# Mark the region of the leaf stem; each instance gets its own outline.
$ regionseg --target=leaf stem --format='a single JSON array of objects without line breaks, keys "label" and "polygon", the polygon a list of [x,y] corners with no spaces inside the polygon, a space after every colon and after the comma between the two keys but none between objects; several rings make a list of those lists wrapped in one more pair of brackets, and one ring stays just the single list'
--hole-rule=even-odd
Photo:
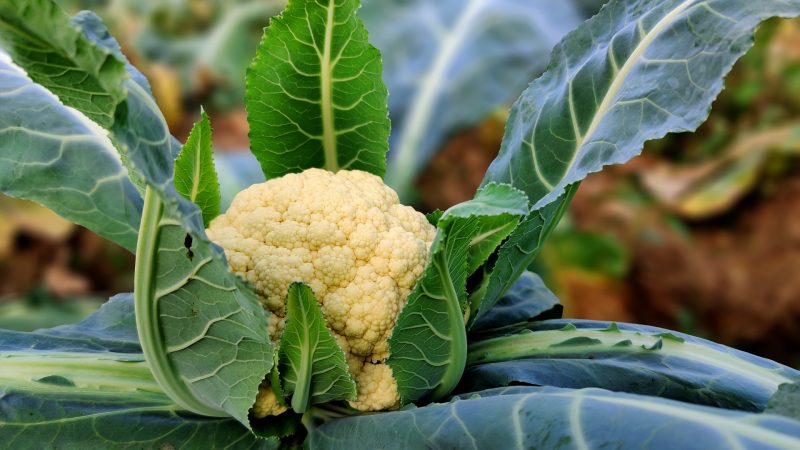
[{"label": "leaf stem", "polygon": [[157,300],[155,296],[155,281],[157,270],[157,257],[160,229],[159,225],[163,212],[163,203],[151,186],[145,189],[143,212],[137,245],[134,281],[134,299],[137,330],[144,355],[153,376],[164,391],[174,402],[183,408],[201,415],[215,417],[229,417],[227,413],[208,406],[198,399],[181,378],[169,360],[159,321]]},{"label": "leaf stem", "polygon": [[458,385],[466,366],[468,345],[464,317],[458,295],[453,284],[448,268],[446,252],[438,252],[433,256],[439,262],[432,262],[437,269],[441,278],[447,305],[447,311],[450,330],[449,354],[450,360],[439,384],[430,395],[432,400],[438,400],[448,395]]}]

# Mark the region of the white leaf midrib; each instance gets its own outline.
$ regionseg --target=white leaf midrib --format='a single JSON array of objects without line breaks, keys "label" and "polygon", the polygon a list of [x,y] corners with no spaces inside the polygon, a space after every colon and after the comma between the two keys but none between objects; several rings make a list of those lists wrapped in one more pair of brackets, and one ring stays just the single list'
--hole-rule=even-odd
[{"label": "white leaf midrib", "polygon": [[[613,105],[615,99],[627,77],[643,56],[645,52],[656,38],[661,35],[661,32],[676,21],[680,15],[696,2],[696,0],[685,0],[656,23],[641,39],[623,65],[617,72],[602,101],[585,132],[582,136],[577,135],[575,148],[559,183],[566,178],[572,169],[584,144],[591,138]],[[574,102],[571,94],[568,99],[570,110],[574,110]],[[638,27],[641,23],[641,18],[637,22]],[[569,79],[570,86],[574,79]],[[609,41],[610,47],[613,41]]]}]

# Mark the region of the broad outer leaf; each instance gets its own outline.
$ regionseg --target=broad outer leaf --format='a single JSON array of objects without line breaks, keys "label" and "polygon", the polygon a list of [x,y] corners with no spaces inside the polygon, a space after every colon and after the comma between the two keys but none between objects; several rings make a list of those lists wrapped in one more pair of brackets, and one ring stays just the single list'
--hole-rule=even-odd
[{"label": "broad outer leaf", "polygon": [[[229,272],[221,255],[190,228],[176,209],[170,209],[169,201],[186,200],[176,194],[160,194],[148,186],[138,248],[135,287],[137,327],[144,352],[156,378],[164,391],[182,407],[203,415],[234,417],[249,428],[248,412],[255,400],[258,386],[272,367],[274,347],[268,340],[264,313],[255,294],[240,280]],[[165,195],[165,203],[157,195]]]},{"label": "broad outer leaf", "polygon": [[617,391],[656,396],[712,406],[758,412],[762,412],[781,384],[800,381],[800,372],[773,362],[708,341],[668,330],[645,326],[576,320],[557,320],[540,322],[504,329],[505,333],[489,339],[473,338],[469,349],[468,366],[459,389],[460,393],[521,383],[569,388],[595,387]]},{"label": "broad outer leaf", "polygon": [[124,62],[116,53],[86,38],[80,26],[70,22],[69,18],[52,0],[3,0],[0,4],[0,43],[11,55],[14,61],[24,69],[33,81],[49,90],[58,97],[63,104],[76,108],[92,120],[105,127],[112,125],[118,105],[125,101],[126,93],[122,82],[129,77]]},{"label": "broad outer leaf", "polygon": [[290,0],[283,14],[272,19],[247,75],[246,102],[250,127],[251,150],[259,160],[268,179],[314,167],[335,171],[342,169],[357,169],[383,176],[390,128],[387,108],[387,91],[381,80],[381,62],[379,52],[367,42],[367,32],[355,14],[359,0]]},{"label": "broad outer leaf", "polygon": [[363,7],[358,13],[370,32],[370,39],[382,52],[384,67],[383,77],[389,89],[389,108],[394,131],[390,137],[389,168],[386,181],[404,198],[410,195],[416,175],[427,163],[448,136],[483,119],[494,110],[514,100],[534,77],[543,71],[551,48],[582,20],[571,1],[520,0],[362,0]]},{"label": "broad outer leaf", "polygon": [[165,448],[182,449],[209,448],[264,449],[277,447],[277,440],[259,440],[233,419],[213,419],[197,416],[179,408],[163,393],[151,375],[137,342],[131,294],[122,294],[112,299],[97,312],[81,323],[28,333],[0,330],[0,358],[3,368],[0,373],[0,441],[4,447],[18,449],[67,448],[107,448],[122,449]]},{"label": "broad outer leaf", "polygon": [[773,397],[769,400],[766,411],[771,414],[776,414],[788,417],[800,421],[800,381],[781,385]]},{"label": "broad outer leaf", "polygon": [[693,131],[706,119],[712,102],[723,87],[723,79],[737,59],[751,47],[755,28],[764,20],[775,16],[790,17],[800,15],[800,0],[612,0],[597,15],[569,34],[554,50],[549,70],[525,91],[513,108],[500,154],[486,174],[485,182],[507,182],[526,192],[536,209],[556,200],[567,186],[583,179],[588,173],[599,171],[605,165],[625,162],[639,153],[645,141],[660,138],[669,132]]},{"label": "broad outer leaf", "polygon": [[194,125],[187,140],[175,162],[175,186],[177,191],[200,208],[205,227],[219,214],[221,200],[220,187],[214,165],[212,143],[212,131],[210,121],[207,114],[203,111],[199,122]]},{"label": "broad outer leaf", "polygon": [[[484,182],[507,182],[528,194],[533,211],[565,201],[572,187],[589,173],[599,171],[604,165],[622,163],[639,154],[645,141],[661,138],[668,133],[694,130],[706,119],[712,102],[723,87],[723,79],[734,63],[752,45],[754,30],[762,21],[771,17],[792,17],[800,14],[800,0],[611,0],[599,13],[572,32],[554,49],[548,71],[529,86],[512,108],[500,153],[485,175]],[[502,251],[512,264],[498,262],[501,272],[480,308],[482,313],[497,301],[513,279],[506,276],[512,267],[527,267],[536,254],[529,247],[521,254],[508,247]],[[535,241],[537,223],[525,220],[508,241]]]},{"label": "broad outer leaf", "polygon": [[[482,262],[500,242],[497,238],[479,239],[483,236],[493,236],[492,229],[506,229],[505,224],[516,223],[526,210],[526,199],[524,195],[507,185],[490,184],[481,189],[474,200],[460,204],[445,212],[438,221],[438,232],[431,249],[431,255],[426,268],[409,297],[407,306],[402,310],[389,342],[390,356],[387,363],[392,369],[401,399],[405,403],[426,399],[438,399],[444,397],[455,387],[463,372],[466,346],[465,315],[469,315],[466,294],[466,281],[471,261],[477,259]],[[494,246],[483,244],[492,241]]]},{"label": "broad outer leaf", "polygon": [[800,422],[778,416],[717,409],[651,397],[615,393],[597,389],[576,390],[532,387],[514,387],[466,394],[449,403],[377,414],[357,416],[322,423],[312,427],[307,441],[310,448],[341,449],[477,448],[572,449],[603,448],[726,449],[757,448],[796,449],[800,444]]},{"label": "broad outer leaf", "polygon": [[279,348],[279,371],[283,381],[282,386],[286,395],[291,395],[291,406],[296,413],[304,413],[311,405],[336,400],[353,400],[356,395],[356,385],[349,372],[344,353],[327,327],[320,307],[312,291],[307,285],[296,283],[289,287],[286,306],[287,317]]},{"label": "broad outer leaf", "polygon": [[142,201],[106,131],[99,127],[77,110],[63,105],[53,94],[31,80],[22,69],[12,63],[0,51],[0,96],[2,103],[0,110],[0,190],[5,194],[34,201],[132,251],[135,247],[142,207]]},{"label": "broad outer leaf", "polygon": [[[145,83],[135,72],[126,84],[128,91],[126,120],[116,120],[111,131],[119,148],[130,160],[136,176],[148,185],[143,220],[147,225],[140,227],[136,271],[137,323],[141,343],[156,378],[164,389],[174,401],[188,406],[187,400],[207,407],[191,409],[206,414],[229,415],[249,427],[247,414],[255,399],[260,382],[272,367],[274,349],[267,335],[264,313],[255,294],[228,270],[224,255],[205,236],[201,212],[198,207],[177,193],[173,181],[174,161],[180,147],[172,136]],[[92,36],[108,36],[100,22],[96,20],[92,23]],[[177,387],[182,395],[174,396]]]}]

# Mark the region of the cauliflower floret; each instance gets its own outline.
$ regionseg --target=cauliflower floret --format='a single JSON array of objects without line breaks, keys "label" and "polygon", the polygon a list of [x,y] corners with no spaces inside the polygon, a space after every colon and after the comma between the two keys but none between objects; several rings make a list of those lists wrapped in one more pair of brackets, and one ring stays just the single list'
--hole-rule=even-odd
[{"label": "cauliflower floret", "polygon": [[301,173],[288,175],[252,186],[237,195],[228,211],[214,220],[207,231],[210,238],[224,249],[232,270],[250,282],[264,306],[274,314],[268,323],[271,339],[277,340],[283,327],[285,297],[291,282],[303,282],[310,286],[320,304],[328,325],[345,353],[350,370],[358,385],[358,399],[350,404],[361,410],[380,410],[398,405],[397,386],[389,367],[381,362],[388,356],[388,339],[407,298],[424,269],[435,231],[423,214],[399,203],[398,195],[377,176],[361,171],[341,171],[334,173],[319,169],[309,169]]}]

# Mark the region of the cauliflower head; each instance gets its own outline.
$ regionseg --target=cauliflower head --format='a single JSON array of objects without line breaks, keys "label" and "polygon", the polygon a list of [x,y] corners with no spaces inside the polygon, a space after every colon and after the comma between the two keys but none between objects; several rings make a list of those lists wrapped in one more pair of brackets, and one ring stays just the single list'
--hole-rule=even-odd
[{"label": "cauliflower head", "polygon": [[358,399],[350,404],[360,410],[380,410],[395,406],[399,400],[396,383],[389,367],[382,363],[388,355],[388,340],[400,312],[427,262],[429,249],[435,236],[435,229],[420,212],[399,203],[398,195],[378,177],[365,172],[344,170],[334,173],[319,169],[309,169],[301,173],[291,174],[252,186],[237,195],[226,213],[217,217],[209,226],[208,236],[224,249],[232,271],[246,279],[258,294],[264,307],[273,313],[267,324],[272,339],[277,341],[283,328],[285,297],[292,282],[303,282],[310,286],[319,302],[327,323],[346,355],[350,370],[358,385]]}]

